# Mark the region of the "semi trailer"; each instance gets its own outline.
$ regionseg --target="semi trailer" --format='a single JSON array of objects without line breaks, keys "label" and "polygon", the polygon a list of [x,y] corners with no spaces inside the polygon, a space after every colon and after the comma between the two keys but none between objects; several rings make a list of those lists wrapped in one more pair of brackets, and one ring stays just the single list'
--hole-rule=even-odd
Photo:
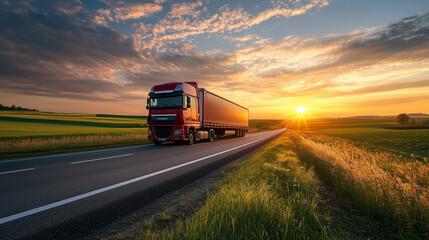
[{"label": "semi trailer", "polygon": [[149,112],[147,120],[148,124],[148,139],[153,141],[157,145],[167,141],[184,142],[191,144],[201,140],[212,141],[225,135],[226,131],[234,131],[234,137],[244,137],[248,129],[249,110],[238,104],[217,95],[203,88],[198,88],[197,82],[175,82],[157,85],[152,88],[148,95],[147,104],[146,108]]}]

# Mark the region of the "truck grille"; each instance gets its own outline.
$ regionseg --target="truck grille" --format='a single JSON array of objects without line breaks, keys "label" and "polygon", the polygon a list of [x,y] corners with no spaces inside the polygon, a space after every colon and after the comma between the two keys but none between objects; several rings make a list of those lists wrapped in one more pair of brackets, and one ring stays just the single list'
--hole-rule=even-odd
[{"label": "truck grille", "polygon": [[176,122],[176,116],[151,116],[152,125],[153,124],[175,124]]},{"label": "truck grille", "polygon": [[155,134],[156,136],[162,138],[169,137],[173,134],[172,133],[174,127],[172,126],[161,127],[159,126],[155,126],[154,128]]}]

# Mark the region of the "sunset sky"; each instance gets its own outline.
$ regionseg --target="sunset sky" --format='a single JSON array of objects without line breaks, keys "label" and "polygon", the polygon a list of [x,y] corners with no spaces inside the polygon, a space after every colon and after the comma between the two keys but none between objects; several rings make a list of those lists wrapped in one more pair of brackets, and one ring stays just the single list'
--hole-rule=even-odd
[{"label": "sunset sky", "polygon": [[19,105],[44,111],[146,115],[145,105],[148,92],[153,85],[177,81],[196,81],[203,87],[249,108],[251,118],[289,118],[295,116],[297,106],[305,106],[313,117],[339,117],[359,115],[392,115],[404,112],[429,112],[429,0],[343,0],[235,1],[207,0],[186,2],[167,0],[141,1],[76,1],[12,1],[0,0],[0,103],[4,105]]}]

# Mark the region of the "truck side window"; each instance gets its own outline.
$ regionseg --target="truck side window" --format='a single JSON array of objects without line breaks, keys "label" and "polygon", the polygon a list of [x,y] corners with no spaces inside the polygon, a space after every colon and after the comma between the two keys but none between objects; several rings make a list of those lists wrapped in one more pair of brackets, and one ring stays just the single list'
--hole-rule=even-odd
[{"label": "truck side window", "polygon": [[153,107],[157,107],[157,99],[155,98],[151,98],[151,101],[150,106]]},{"label": "truck side window", "polygon": [[193,120],[197,120],[197,111],[198,113],[197,106],[197,100],[194,96],[192,99],[193,111]]},{"label": "truck side window", "polygon": [[191,108],[189,109],[190,111],[190,117],[193,121],[194,117],[194,113],[195,115],[194,111],[195,112],[193,100],[193,97],[190,96],[191,101],[190,104]]}]

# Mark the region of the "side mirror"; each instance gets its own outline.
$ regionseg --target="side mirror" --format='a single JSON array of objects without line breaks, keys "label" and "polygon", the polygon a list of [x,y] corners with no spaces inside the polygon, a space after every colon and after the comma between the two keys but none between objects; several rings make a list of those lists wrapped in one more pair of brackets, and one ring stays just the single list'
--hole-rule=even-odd
[{"label": "side mirror", "polygon": [[186,96],[186,107],[183,107],[183,110],[185,110],[191,107],[191,98],[188,96]]},{"label": "side mirror", "polygon": [[190,108],[191,108],[191,99],[188,95],[187,98],[187,106],[185,107]]},{"label": "side mirror", "polygon": [[150,100],[151,99],[147,98],[147,103],[146,108],[148,111],[149,108]]}]

